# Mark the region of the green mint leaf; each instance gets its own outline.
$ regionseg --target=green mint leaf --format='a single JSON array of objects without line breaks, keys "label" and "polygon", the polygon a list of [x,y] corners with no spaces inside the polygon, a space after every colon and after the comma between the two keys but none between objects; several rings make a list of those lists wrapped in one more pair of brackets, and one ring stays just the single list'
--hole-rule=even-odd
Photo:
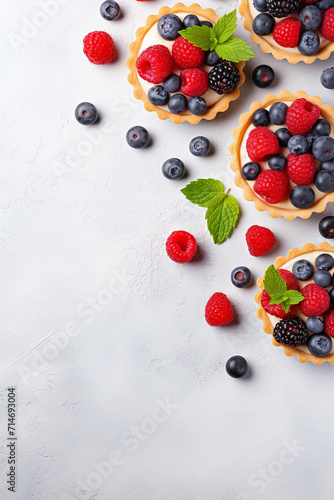
[{"label": "green mint leaf", "polygon": [[281,303],[281,306],[285,313],[288,313],[290,308],[290,306],[289,301],[285,301]]},{"label": "green mint leaf", "polygon": [[286,296],[289,303],[291,305],[297,304],[304,300],[305,298],[299,291],[293,290],[287,290],[284,295]]},{"label": "green mint leaf", "polygon": [[191,182],[184,188],[181,191],[186,197],[189,201],[202,207],[208,207],[212,203],[220,202],[226,195],[224,191],[224,187],[221,181],[209,178],[210,179],[200,179]]},{"label": "green mint leaf", "polygon": [[277,294],[281,295],[281,301],[283,296],[287,290],[287,285],[273,264],[268,267],[268,268],[265,274],[264,281],[264,287],[266,291],[271,298],[274,294],[277,301]]},{"label": "green mint leaf", "polygon": [[181,36],[187,40],[195,46],[201,48],[206,51],[209,50],[214,50],[210,48],[211,42],[211,38],[213,35],[213,30],[207,26],[193,26],[178,32]]},{"label": "green mint leaf", "polygon": [[221,17],[213,28],[213,31],[218,42],[218,43],[222,43],[232,36],[236,28],[237,22],[237,18],[236,9],[231,12]]},{"label": "green mint leaf", "polygon": [[215,50],[220,58],[237,63],[241,61],[246,61],[256,56],[246,42],[236,37],[231,37],[223,43],[218,43]]},{"label": "green mint leaf", "polygon": [[271,305],[276,305],[281,303],[282,301],[282,294],[280,293],[273,293],[271,297],[271,299],[269,303]]}]

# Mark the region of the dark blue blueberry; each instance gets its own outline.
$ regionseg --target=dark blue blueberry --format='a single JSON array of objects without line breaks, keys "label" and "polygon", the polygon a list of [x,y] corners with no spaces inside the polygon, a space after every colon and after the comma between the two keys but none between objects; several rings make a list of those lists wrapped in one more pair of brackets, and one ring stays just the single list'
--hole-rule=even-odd
[{"label": "dark blue blueberry", "polygon": [[299,10],[298,20],[302,23],[302,27],[306,30],[310,30],[314,31],[319,27],[322,21],[322,14],[321,10],[317,7],[313,5],[308,5]]},{"label": "dark blue blueberry", "polygon": [[173,14],[166,14],[160,18],[157,24],[157,29],[160,36],[164,39],[169,41],[174,40],[180,36],[178,32],[183,29],[183,24],[179,17]]},{"label": "dark blue blueberry", "polygon": [[304,209],[308,208],[312,206],[315,200],[315,193],[313,189],[309,186],[305,186],[297,185],[291,190],[290,195],[290,200],[293,205],[297,208]]},{"label": "dark blue blueberry", "polygon": [[313,31],[304,31],[303,33],[302,31],[297,47],[300,53],[304,55],[308,55],[308,56],[316,54],[318,52],[320,45],[320,41],[319,37],[317,33]]},{"label": "dark blue blueberry", "polygon": [[248,368],[247,362],[244,357],[237,355],[228,359],[228,360],[225,367],[228,374],[229,375],[234,378],[238,378],[242,377],[247,374]]},{"label": "dark blue blueberry", "polygon": [[203,20],[205,21],[201,21],[201,26],[209,26],[207,27],[211,28],[213,27],[213,23],[209,21]]},{"label": "dark blue blueberry", "polygon": [[151,103],[158,106],[161,106],[166,105],[169,99],[169,94],[163,87],[163,86],[158,85],[150,88],[148,92],[148,98]]},{"label": "dark blue blueberry", "polygon": [[188,108],[191,113],[195,115],[203,115],[207,110],[207,105],[205,99],[201,97],[191,97],[189,101],[188,102]]},{"label": "dark blue blueberry", "polygon": [[127,143],[133,148],[137,149],[141,149],[146,147],[149,141],[149,135],[147,131],[144,127],[140,126],[135,126],[131,128],[127,131],[126,137]]},{"label": "dark blue blueberry", "polygon": [[170,112],[175,114],[184,112],[187,108],[188,106],[188,102],[186,97],[182,94],[175,94],[170,97],[168,104],[168,107]]},{"label": "dark blue blueberry", "polygon": [[314,269],[313,271],[313,266],[311,262],[305,259],[300,259],[294,263],[292,268],[292,272],[297,279],[301,281],[306,281],[310,279],[313,275]]},{"label": "dark blue blueberry", "polygon": [[329,171],[324,170],[320,170],[316,175],[315,178],[315,185],[318,190],[322,192],[326,193],[330,192],[334,190],[334,173]]},{"label": "dark blue blueberry", "polygon": [[287,165],[287,161],[284,155],[280,154],[276,154],[278,155],[273,155],[269,158],[268,163],[269,167],[273,170],[279,171],[283,170],[286,166]]},{"label": "dark blue blueberry", "polygon": [[331,160],[323,162],[320,163],[320,170],[331,171],[329,172],[334,172],[334,159]]},{"label": "dark blue blueberry", "polygon": [[312,148],[313,143],[314,141],[317,137],[314,132],[310,132],[306,134],[305,137],[307,139],[309,146],[309,150],[313,149]]},{"label": "dark blue blueberry", "polygon": [[242,177],[246,180],[255,180],[258,176],[259,175],[261,170],[260,166],[256,163],[252,162],[248,162],[242,167],[241,171]]},{"label": "dark blue blueberry", "polygon": [[332,289],[329,291],[330,300],[331,304],[334,304],[334,288],[330,288]]},{"label": "dark blue blueberry", "polygon": [[250,269],[244,266],[239,266],[232,271],[231,276],[231,280],[234,286],[238,288],[243,288],[247,287],[250,283],[252,279],[252,275]]},{"label": "dark blue blueberry", "polygon": [[334,158],[334,140],[332,137],[324,136],[322,137],[318,137],[314,142],[312,148],[312,153],[315,158],[316,159],[322,161],[326,161],[330,160]]},{"label": "dark blue blueberry", "polygon": [[75,112],[75,117],[80,124],[85,125],[89,125],[95,123],[98,117],[98,113],[96,107],[92,104],[88,102],[82,102],[76,107]]},{"label": "dark blue blueberry", "polygon": [[280,128],[275,131],[275,134],[277,137],[278,138],[280,147],[287,147],[288,142],[292,135],[288,130],[287,128]]},{"label": "dark blue blueberry", "polygon": [[188,14],[188,15],[184,17],[183,22],[184,28],[187,28],[195,26],[200,26],[201,23],[200,22],[197,16],[193,14]]},{"label": "dark blue blueberry", "polygon": [[298,155],[304,154],[308,151],[309,147],[309,143],[305,136],[299,135],[294,135],[289,139],[288,144],[288,148],[290,152],[295,154]]},{"label": "dark blue blueberry", "polygon": [[318,8],[322,10],[326,10],[333,6],[334,6],[334,0],[320,0],[315,4]]},{"label": "dark blue blueberry", "polygon": [[253,3],[256,10],[260,12],[266,12],[268,9],[267,5],[267,1],[265,0],[253,0]]},{"label": "dark blue blueberry", "polygon": [[269,113],[270,122],[273,124],[278,125],[282,125],[284,124],[286,120],[286,116],[288,108],[287,104],[286,104],[282,102],[274,102],[270,108]]},{"label": "dark blue blueberry", "polygon": [[190,141],[189,148],[190,152],[195,156],[200,157],[207,156],[210,151],[211,147],[211,143],[210,142],[206,137],[202,136],[197,136]]},{"label": "dark blue blueberry", "polygon": [[313,334],[309,337],[307,342],[307,346],[311,354],[318,357],[322,357],[327,355],[331,352],[332,348],[332,342],[331,337],[323,333]]},{"label": "dark blue blueberry", "polygon": [[163,82],[163,88],[169,93],[173,93],[178,92],[181,86],[181,79],[179,75],[175,74],[170,74]]},{"label": "dark blue blueberry", "polygon": [[220,58],[215,50],[213,50],[205,53],[205,64],[209,66],[213,66],[219,62],[220,60]]},{"label": "dark blue blueberry", "polygon": [[254,112],[254,113],[252,117],[252,122],[254,126],[255,127],[262,126],[266,126],[270,123],[268,110],[264,109],[265,108],[261,108]]},{"label": "dark blue blueberry", "polygon": [[117,2],[113,0],[107,0],[102,3],[100,7],[100,13],[103,18],[109,21],[117,20],[119,18],[120,14],[121,13],[120,8]]},{"label": "dark blue blueberry", "polygon": [[324,270],[328,271],[333,268],[334,264],[334,260],[332,256],[329,254],[324,254],[321,254],[316,258],[315,263],[315,267],[319,270]]},{"label": "dark blue blueberry", "polygon": [[267,13],[262,13],[260,14],[259,14],[254,18],[252,26],[255,33],[260,36],[265,36],[270,34],[273,30],[275,26],[275,21],[274,17]]},{"label": "dark blue blueberry", "polygon": [[258,66],[253,70],[252,75],[252,80],[254,84],[255,85],[260,88],[265,88],[271,85],[273,82],[275,78],[275,74],[273,69],[269,66],[264,64]]},{"label": "dark blue blueberry", "polygon": [[184,164],[180,159],[176,158],[170,158],[163,163],[162,168],[162,172],[165,177],[170,180],[175,180],[180,179],[184,176],[185,172],[185,168]]},{"label": "dark blue blueberry", "polygon": [[320,220],[318,228],[320,233],[323,238],[329,239],[333,239],[334,237],[334,217],[332,216],[326,216]]},{"label": "dark blue blueberry", "polygon": [[329,136],[331,132],[331,126],[329,122],[327,120],[323,119],[318,119],[317,121],[312,128],[312,130],[318,137],[325,136]]},{"label": "dark blue blueberry", "polygon": [[331,284],[331,279],[332,281],[331,275],[328,271],[324,270],[319,270],[314,273],[313,278],[314,282],[318,285],[324,288],[326,288],[330,286]]},{"label": "dark blue blueberry", "polygon": [[324,323],[320,318],[316,317],[309,317],[306,321],[306,326],[308,330],[312,333],[318,334],[323,332],[324,324]]},{"label": "dark blue blueberry", "polygon": [[330,89],[334,89],[334,68],[332,67],[333,68],[328,68],[323,71],[320,78],[321,83],[325,88]]}]

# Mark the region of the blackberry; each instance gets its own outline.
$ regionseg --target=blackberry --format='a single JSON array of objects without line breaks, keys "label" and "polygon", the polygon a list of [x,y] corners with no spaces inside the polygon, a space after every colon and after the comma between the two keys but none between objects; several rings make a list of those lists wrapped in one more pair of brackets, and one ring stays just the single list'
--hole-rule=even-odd
[{"label": "blackberry", "polygon": [[306,326],[305,322],[301,319],[297,317],[294,317],[290,319],[284,319],[277,323],[274,329],[273,334],[276,341],[283,345],[296,346],[304,344],[307,342],[308,335]]},{"label": "blackberry", "polygon": [[240,76],[238,68],[236,68],[233,62],[223,61],[219,61],[213,68],[209,73],[208,77],[209,79],[209,85],[211,89],[220,95],[226,93],[230,92],[236,88],[240,80]]},{"label": "blackberry", "polygon": [[268,11],[273,17],[282,18],[282,17],[286,17],[298,8],[301,4],[301,0],[267,0],[267,7]]}]

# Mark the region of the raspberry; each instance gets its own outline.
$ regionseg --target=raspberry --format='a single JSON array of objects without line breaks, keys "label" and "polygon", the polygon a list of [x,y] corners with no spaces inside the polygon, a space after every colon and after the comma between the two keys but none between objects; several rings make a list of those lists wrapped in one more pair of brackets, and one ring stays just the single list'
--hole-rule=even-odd
[{"label": "raspberry", "polygon": [[280,148],[278,139],[274,133],[266,127],[260,126],[255,128],[250,132],[246,142],[246,148],[248,155],[251,160],[255,162],[262,161],[266,161],[269,157],[271,155],[279,153]]},{"label": "raspberry", "polygon": [[321,33],[326,39],[330,41],[334,41],[334,6],[323,12],[323,18],[322,23],[320,29]]},{"label": "raspberry", "polygon": [[[261,304],[262,306],[268,314],[275,316],[279,318],[284,319],[288,317],[293,313],[294,307],[290,306],[288,313],[285,312],[280,304],[274,305],[275,304],[269,305],[271,298],[267,292],[264,289],[261,296]],[[287,284],[287,290],[299,290],[298,281],[295,277],[290,271],[283,269],[279,269],[278,271],[280,275],[284,280]]]},{"label": "raspberry", "polygon": [[84,46],[83,51],[87,57],[89,61],[97,65],[110,63],[116,56],[116,52],[114,47],[114,43],[112,37],[107,33],[103,31],[95,31],[90,33],[85,36],[83,42]]},{"label": "raspberry", "polygon": [[205,56],[205,52],[200,48],[196,47],[187,40],[180,36],[175,41],[172,47],[172,55],[177,66],[181,69],[185,69],[198,67],[202,65],[204,61]]},{"label": "raspberry", "polygon": [[332,337],[334,337],[334,309],[332,309],[325,315],[324,320],[325,324],[324,325],[324,332],[328,335]]},{"label": "raspberry", "polygon": [[318,285],[314,283],[310,283],[304,287],[301,291],[302,295],[306,298],[300,303],[300,309],[302,313],[306,316],[310,317],[322,315],[329,309],[330,305],[330,297],[327,290]]},{"label": "raspberry", "polygon": [[301,27],[301,23],[298,19],[294,18],[288,18],[284,19],[276,24],[273,31],[273,39],[279,46],[293,48],[297,46],[299,39]]},{"label": "raspberry", "polygon": [[252,225],[247,231],[245,236],[249,252],[252,256],[258,257],[263,255],[271,250],[275,243],[275,236],[271,230],[267,228],[256,225]]},{"label": "raspberry", "polygon": [[233,320],[234,316],[234,311],[232,306],[227,296],[220,292],[215,292],[208,301],[205,308],[205,318],[207,322],[210,326],[219,326],[224,325],[229,323]]},{"label": "raspberry", "polygon": [[191,260],[195,253],[196,249],[196,241],[194,237],[189,233],[185,231],[173,231],[166,241],[166,250],[168,255],[174,262],[181,263],[185,263]]},{"label": "raspberry", "polygon": [[305,5],[311,5],[317,2],[319,0],[302,0],[302,4]]},{"label": "raspberry", "polygon": [[140,77],[149,82],[156,84],[160,83],[171,74],[174,66],[174,62],[170,53],[167,47],[160,44],[151,46],[144,50],[139,56],[136,62],[137,71]]},{"label": "raspberry", "polygon": [[286,117],[286,123],[287,127],[291,134],[296,135],[304,135],[308,133],[318,119],[320,115],[320,108],[303,98],[301,98],[296,100],[289,106]]},{"label": "raspberry", "polygon": [[180,75],[181,79],[181,86],[180,91],[184,94],[191,97],[195,97],[203,95],[209,89],[208,76],[204,70],[197,68],[183,70]]},{"label": "raspberry", "polygon": [[298,185],[307,185],[313,183],[316,172],[316,164],[313,156],[309,153],[303,154],[299,156],[291,152],[287,157],[287,172],[289,177],[291,181]]},{"label": "raspberry", "polygon": [[254,191],[269,204],[276,204],[281,202],[285,200],[288,194],[289,182],[288,178],[285,172],[282,171],[266,170],[261,172],[257,178],[255,183],[253,187]]}]

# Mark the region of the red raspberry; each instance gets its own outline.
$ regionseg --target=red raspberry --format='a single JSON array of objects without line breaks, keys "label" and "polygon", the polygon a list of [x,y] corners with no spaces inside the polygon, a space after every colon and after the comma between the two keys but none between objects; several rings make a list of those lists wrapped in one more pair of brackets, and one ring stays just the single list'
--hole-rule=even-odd
[{"label": "red raspberry", "polygon": [[253,187],[254,191],[269,204],[276,204],[281,202],[285,200],[288,194],[289,185],[289,181],[287,176],[285,172],[282,171],[266,170],[261,172],[257,178]]},{"label": "red raspberry", "polygon": [[215,292],[208,301],[205,308],[205,318],[207,322],[210,326],[219,326],[224,325],[229,323],[233,320],[234,316],[234,311],[232,306],[227,296],[220,292]]},{"label": "red raspberry", "polygon": [[247,231],[245,236],[249,252],[252,256],[258,257],[263,255],[271,250],[275,243],[275,236],[271,230],[267,228],[256,225],[252,225]]},{"label": "red raspberry", "polygon": [[174,262],[181,263],[185,263],[191,260],[195,253],[196,249],[196,241],[194,237],[189,233],[185,231],[173,231],[166,241],[166,250],[168,255]]},{"label": "red raspberry", "polygon": [[303,154],[299,156],[291,152],[287,157],[287,172],[289,177],[291,181],[298,185],[307,185],[313,183],[316,172],[316,164],[313,156],[309,153]]},{"label": "red raspberry", "polygon": [[266,127],[260,126],[253,129],[249,134],[246,143],[246,148],[248,155],[251,160],[255,162],[268,160],[270,155],[279,153],[280,148],[278,139],[274,133]]},{"label": "red raspberry", "polygon": [[302,0],[302,4],[305,5],[311,5],[317,2],[319,0]]},{"label": "red raspberry", "polygon": [[294,135],[303,135],[307,134],[318,119],[320,115],[320,108],[303,98],[301,98],[296,100],[289,106],[286,117],[286,124],[289,131]]},{"label": "red raspberry", "polygon": [[273,38],[276,43],[282,47],[286,47],[293,48],[297,46],[299,39],[301,27],[301,23],[298,19],[290,17],[292,18],[287,18],[280,21],[275,25],[273,32]]},{"label": "red raspberry", "polygon": [[323,12],[323,18],[322,23],[320,29],[321,33],[326,39],[330,41],[334,41],[334,6]]},{"label": "red raspberry", "polygon": [[85,36],[83,42],[84,46],[83,51],[87,57],[89,61],[97,65],[110,63],[116,56],[116,52],[114,47],[114,43],[112,37],[107,33],[103,31],[95,31],[90,33]]},{"label": "red raspberry", "polygon": [[[291,306],[287,314],[285,312],[280,304],[274,305],[275,304],[269,305],[271,298],[267,292],[264,289],[261,296],[261,304],[262,306],[268,314],[275,316],[281,319],[284,319],[291,316],[294,312],[293,306]],[[295,277],[290,271],[283,269],[279,269],[278,271],[281,276],[287,284],[287,290],[299,290],[298,281]]]},{"label": "red raspberry", "polygon": [[198,67],[202,65],[204,61],[205,53],[201,48],[196,47],[187,40],[180,36],[175,41],[172,47],[172,55],[177,66],[181,69],[193,68]]},{"label": "red raspberry", "polygon": [[324,325],[324,332],[328,335],[332,337],[334,337],[334,309],[332,309],[325,315],[324,320],[325,324]]},{"label": "red raspberry", "polygon": [[318,285],[314,283],[310,283],[304,287],[301,291],[302,295],[306,298],[300,303],[300,309],[302,313],[306,316],[310,317],[322,315],[329,309],[330,305],[330,297],[327,290]]},{"label": "red raspberry", "polygon": [[181,79],[181,86],[180,91],[187,96],[194,97],[203,95],[209,89],[208,74],[204,70],[197,68],[193,68],[191,69],[187,69],[182,71],[180,75]]},{"label": "red raspberry", "polygon": [[140,54],[136,62],[137,71],[140,77],[149,82],[156,84],[160,83],[171,74],[174,66],[174,62],[168,48],[163,45],[159,44],[148,47]]}]

